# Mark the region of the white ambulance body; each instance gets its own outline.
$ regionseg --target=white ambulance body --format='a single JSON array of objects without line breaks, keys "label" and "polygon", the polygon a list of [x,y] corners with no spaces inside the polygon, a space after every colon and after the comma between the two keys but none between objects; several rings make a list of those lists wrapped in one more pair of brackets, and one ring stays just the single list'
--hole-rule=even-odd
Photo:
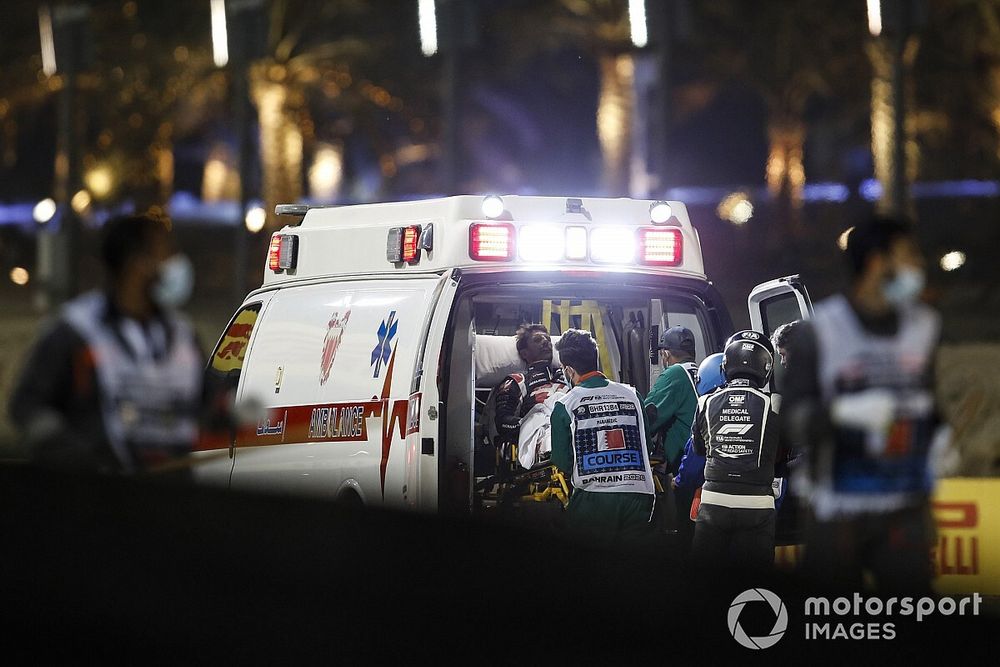
[{"label": "white ambulance body", "polygon": [[[681,324],[695,332],[698,361],[716,351],[732,332],[731,321],[718,294],[705,275],[699,238],[682,203],[590,198],[459,196],[432,200],[325,208],[283,207],[305,217],[273,235],[262,287],[250,293],[224,332],[206,372],[206,380],[233,392],[237,406],[262,405],[267,416],[221,442],[203,441],[194,468],[198,480],[239,488],[322,496],[377,506],[468,512],[476,506],[475,487],[495,457],[478,428],[487,394],[509,373],[521,370],[512,335],[521,322],[543,322],[555,336],[570,327],[593,330],[601,348],[601,369],[613,379],[630,383],[644,396],[662,369],[651,344],[665,327]],[[749,298],[752,324],[769,335],[779,324],[808,315],[810,307],[806,291],[793,276],[758,286]]]}]

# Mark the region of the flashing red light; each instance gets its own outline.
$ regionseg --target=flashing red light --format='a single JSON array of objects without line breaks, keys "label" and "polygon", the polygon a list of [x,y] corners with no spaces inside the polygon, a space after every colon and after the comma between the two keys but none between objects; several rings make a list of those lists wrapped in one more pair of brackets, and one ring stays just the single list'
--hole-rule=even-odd
[{"label": "flashing red light", "polygon": [[295,268],[297,263],[297,257],[298,235],[274,234],[271,239],[268,252],[268,266],[270,270],[277,273],[286,270]]},{"label": "flashing red light", "polygon": [[418,225],[403,228],[401,247],[401,261],[408,263],[414,263],[419,260],[420,252],[420,248],[419,244],[421,232],[421,227]]},{"label": "flashing red light", "polygon": [[484,261],[505,261],[512,260],[515,255],[515,230],[513,225],[509,223],[472,223],[470,227],[469,246],[470,257],[475,260]]},{"label": "flashing red light", "polygon": [[683,253],[683,243],[681,230],[677,228],[661,228],[643,228],[639,230],[639,256],[642,264],[657,266],[677,266],[682,263]]},{"label": "flashing red light", "polygon": [[282,235],[278,234],[275,234],[271,237],[268,254],[268,266],[270,270],[277,272],[281,270],[279,263],[282,239]]}]

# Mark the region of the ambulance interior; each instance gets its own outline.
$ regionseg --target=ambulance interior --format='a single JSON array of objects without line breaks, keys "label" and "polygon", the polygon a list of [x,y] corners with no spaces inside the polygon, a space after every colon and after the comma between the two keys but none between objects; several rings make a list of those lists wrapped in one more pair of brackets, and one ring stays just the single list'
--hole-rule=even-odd
[{"label": "ambulance interior", "polygon": [[[727,316],[708,307],[701,295],[666,282],[638,284],[617,283],[602,276],[595,276],[583,282],[544,285],[536,282],[504,284],[496,280],[461,292],[452,311],[453,333],[447,365],[448,382],[444,382],[446,417],[441,473],[449,487],[441,497],[452,509],[477,512],[489,511],[501,505],[537,506],[551,500],[566,503],[565,488],[552,475],[554,468],[543,462],[526,471],[517,461],[502,460],[489,436],[487,407],[490,396],[507,375],[526,369],[516,350],[515,333],[522,323],[544,323],[556,343],[560,333],[570,328],[589,330],[598,343],[600,369],[613,380],[634,386],[641,398],[646,395],[661,370],[658,353],[651,354],[650,340],[666,327],[681,325],[693,330],[696,340],[696,362],[715,351],[730,327]],[[557,352],[552,365],[558,367]]]}]

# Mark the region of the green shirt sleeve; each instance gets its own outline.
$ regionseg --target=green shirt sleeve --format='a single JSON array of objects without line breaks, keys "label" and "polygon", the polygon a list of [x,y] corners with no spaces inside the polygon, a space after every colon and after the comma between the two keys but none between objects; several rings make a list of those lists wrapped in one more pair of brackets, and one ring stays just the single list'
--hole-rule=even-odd
[{"label": "green shirt sleeve", "polygon": [[646,421],[647,436],[650,437],[664,427],[691,398],[692,390],[690,380],[687,376],[687,371],[679,364],[675,364],[664,370],[658,378],[644,403],[644,407],[651,404],[657,408],[656,421]]},{"label": "green shirt sleeve", "polygon": [[573,463],[573,454],[572,435],[570,423],[570,416],[561,402],[556,402],[550,419],[551,431],[551,461],[563,474],[571,475]]}]

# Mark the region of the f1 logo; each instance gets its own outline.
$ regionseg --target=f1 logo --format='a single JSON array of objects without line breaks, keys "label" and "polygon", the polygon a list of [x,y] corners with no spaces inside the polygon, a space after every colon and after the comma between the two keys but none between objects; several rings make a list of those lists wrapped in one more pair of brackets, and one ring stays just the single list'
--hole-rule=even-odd
[{"label": "f1 logo", "polygon": [[753,424],[725,424],[718,430],[717,435],[744,435],[753,428]]}]

